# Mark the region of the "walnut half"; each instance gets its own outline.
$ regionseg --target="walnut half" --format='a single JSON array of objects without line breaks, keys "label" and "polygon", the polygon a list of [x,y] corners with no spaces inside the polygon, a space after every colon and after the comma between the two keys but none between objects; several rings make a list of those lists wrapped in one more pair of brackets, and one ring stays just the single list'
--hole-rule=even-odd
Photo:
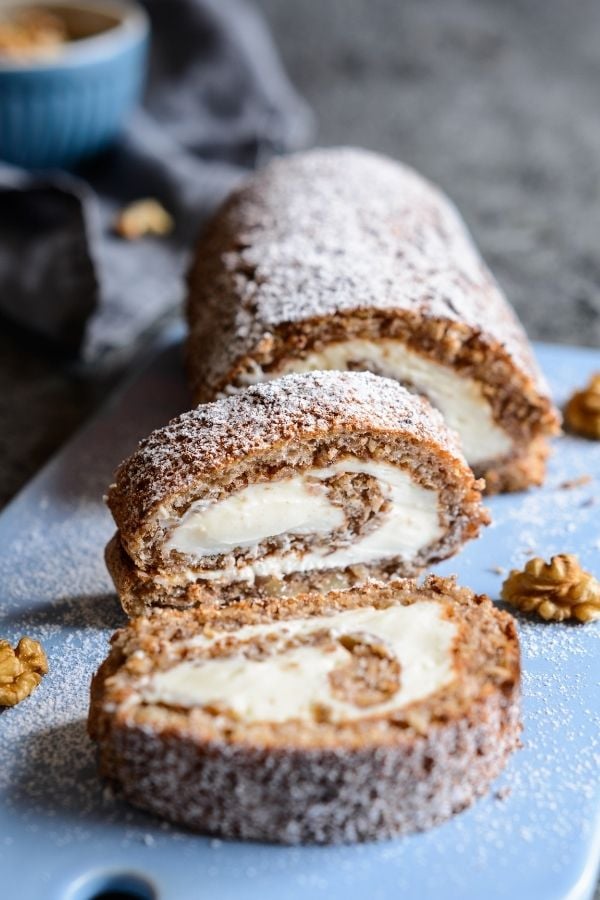
[{"label": "walnut half", "polygon": [[600,439],[600,373],[596,373],[591,378],[587,386],[582,390],[575,392],[569,400],[564,411],[565,423],[568,429],[577,434],[593,439]]},{"label": "walnut half", "polygon": [[539,557],[527,562],[524,571],[512,570],[508,578],[503,583],[501,595],[506,602],[523,611],[536,613],[545,620],[561,621],[572,618],[584,623],[600,618],[600,582],[592,575],[582,569],[576,556],[569,554],[562,554],[552,557],[549,564]]},{"label": "walnut half", "polygon": [[43,676],[48,672],[48,664],[46,655],[40,643],[28,637],[23,637],[14,650],[7,640],[0,640],[0,706],[14,706],[29,696],[41,681]]},{"label": "walnut half", "polygon": [[114,223],[114,231],[121,237],[127,240],[136,240],[147,235],[165,236],[173,230],[174,224],[172,217],[157,200],[150,198],[144,198],[133,202],[120,211]]}]

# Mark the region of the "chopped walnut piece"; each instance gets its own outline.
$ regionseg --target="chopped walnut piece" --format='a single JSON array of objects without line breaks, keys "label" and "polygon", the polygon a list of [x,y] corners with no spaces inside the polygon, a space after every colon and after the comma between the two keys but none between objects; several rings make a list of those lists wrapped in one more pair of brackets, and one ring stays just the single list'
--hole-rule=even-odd
[{"label": "chopped walnut piece", "polygon": [[318,702],[312,703],[312,712],[315,722],[322,723],[331,722],[331,707],[325,704]]},{"label": "chopped walnut piece", "polygon": [[161,236],[168,234],[173,230],[174,224],[172,217],[156,199],[146,198],[135,201],[119,212],[114,224],[114,229],[116,233],[127,240],[135,240],[149,234]]},{"label": "chopped walnut piece", "polygon": [[538,557],[527,562],[524,571],[512,570],[508,578],[503,582],[501,597],[508,603],[525,612],[534,612],[546,620],[561,621],[572,618],[584,623],[600,618],[600,582],[592,575],[582,569],[576,556],[568,554],[562,554],[552,557],[549,563]]},{"label": "chopped walnut piece", "polygon": [[600,439],[600,372],[594,374],[585,388],[574,393],[567,403],[564,412],[566,426],[571,432],[593,439]]},{"label": "chopped walnut piece", "polygon": [[430,717],[425,709],[421,708],[417,706],[412,708],[407,709],[404,715],[404,718],[409,727],[413,728],[418,734],[425,735],[428,733],[431,725],[431,721]]},{"label": "chopped walnut piece", "polygon": [[7,640],[0,640],[0,706],[14,706],[26,698],[37,686],[48,671],[47,657],[40,643],[28,637],[23,637],[14,650]]}]

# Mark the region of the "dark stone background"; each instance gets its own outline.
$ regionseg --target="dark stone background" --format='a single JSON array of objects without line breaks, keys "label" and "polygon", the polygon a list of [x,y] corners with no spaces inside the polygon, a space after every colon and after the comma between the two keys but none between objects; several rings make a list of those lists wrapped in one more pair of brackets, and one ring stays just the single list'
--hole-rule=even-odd
[{"label": "dark stone background", "polygon": [[[600,346],[600,4],[595,0],[256,0],[269,19],[291,77],[317,112],[319,143],[364,145],[407,161],[438,182],[452,196],[464,214],[484,254],[534,338]],[[115,378],[83,379],[41,347],[0,323],[0,503],[6,500],[97,404]]]}]

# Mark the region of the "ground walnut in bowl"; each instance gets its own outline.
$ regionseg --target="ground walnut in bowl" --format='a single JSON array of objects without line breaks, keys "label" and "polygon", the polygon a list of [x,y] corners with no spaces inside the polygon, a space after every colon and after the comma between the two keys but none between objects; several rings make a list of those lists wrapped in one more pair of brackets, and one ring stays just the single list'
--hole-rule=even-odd
[{"label": "ground walnut in bowl", "polygon": [[117,137],[140,95],[143,84],[149,28],[145,11],[131,0],[96,1],[92,0],[41,3],[9,2],[0,9],[0,159],[29,168],[42,168],[67,166],[102,149]]},{"label": "ground walnut in bowl", "polygon": [[39,7],[27,7],[23,9],[9,9],[0,14],[0,57],[7,57],[14,60],[45,59],[55,58],[61,53],[64,46],[70,39],[65,20],[60,16],[50,10]]}]

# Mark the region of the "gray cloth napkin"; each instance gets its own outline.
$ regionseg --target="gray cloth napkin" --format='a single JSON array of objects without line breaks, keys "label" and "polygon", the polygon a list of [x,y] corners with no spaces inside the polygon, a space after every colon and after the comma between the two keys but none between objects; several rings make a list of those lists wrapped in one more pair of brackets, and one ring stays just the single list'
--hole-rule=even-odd
[{"label": "gray cloth napkin", "polygon": [[[152,23],[152,48],[145,100],[117,146],[73,172],[29,173],[0,163],[0,313],[52,340],[93,366],[129,352],[140,336],[182,299],[186,257],[202,222],[241,177],[270,156],[300,147],[310,139],[312,116],[289,82],[258,12],[241,0],[144,0]],[[133,242],[121,240],[110,230],[116,213],[131,200],[155,196],[175,218],[175,231],[166,238],[146,238]]]}]

